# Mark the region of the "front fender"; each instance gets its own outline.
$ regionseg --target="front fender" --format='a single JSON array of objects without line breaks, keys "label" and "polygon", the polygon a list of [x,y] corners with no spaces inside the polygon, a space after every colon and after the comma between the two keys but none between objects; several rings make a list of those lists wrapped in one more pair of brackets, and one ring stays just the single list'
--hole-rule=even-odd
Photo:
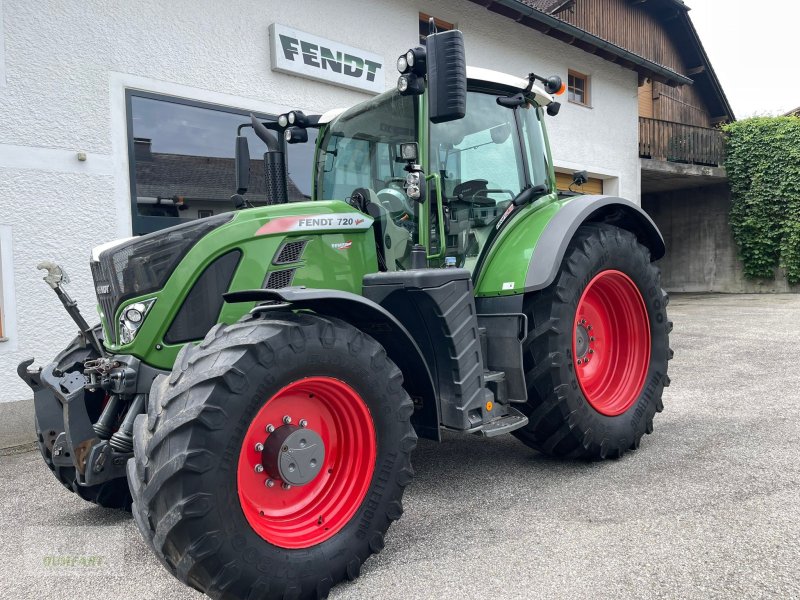
[{"label": "front fender", "polygon": [[[433,381],[427,364],[415,340],[404,326],[390,313],[373,301],[353,293],[330,289],[311,289],[294,287],[276,289],[259,289],[230,292],[223,295],[227,303],[276,301],[290,304],[293,308],[310,310],[321,315],[341,319],[369,335],[381,344],[389,357],[402,371],[404,378],[404,387],[414,401],[416,409],[412,421],[419,436],[439,441],[440,437],[439,422],[439,407]],[[270,310],[269,305],[261,307],[257,306],[252,310]]]}]

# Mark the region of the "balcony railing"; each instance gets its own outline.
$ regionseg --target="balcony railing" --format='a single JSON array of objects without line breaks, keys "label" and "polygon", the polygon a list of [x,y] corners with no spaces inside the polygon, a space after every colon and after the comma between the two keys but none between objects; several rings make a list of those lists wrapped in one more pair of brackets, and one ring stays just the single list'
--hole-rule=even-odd
[{"label": "balcony railing", "polygon": [[723,135],[721,130],[695,126],[649,118],[639,117],[639,157],[673,162],[715,166],[721,166],[724,159],[724,146]]}]

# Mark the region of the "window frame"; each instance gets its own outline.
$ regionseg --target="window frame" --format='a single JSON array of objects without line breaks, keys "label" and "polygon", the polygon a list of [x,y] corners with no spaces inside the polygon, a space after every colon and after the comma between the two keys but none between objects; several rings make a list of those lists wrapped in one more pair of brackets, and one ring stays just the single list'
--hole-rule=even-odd
[{"label": "window frame", "polygon": [[14,270],[12,240],[12,226],[7,224],[0,224],[0,354],[17,351],[17,332],[16,305],[14,281]]},{"label": "window frame", "polygon": [[[144,216],[139,214],[137,202],[136,180],[135,143],[133,127],[132,101],[133,97],[138,97],[180,105],[212,110],[243,116],[247,122],[251,113],[263,120],[276,120],[278,115],[258,112],[240,108],[171,95],[163,93],[153,92],[132,88],[125,88],[125,112],[127,140],[128,175],[129,181],[132,236],[142,235],[153,232],[185,222],[174,217],[152,216]],[[232,195],[235,191],[232,182]],[[284,153],[285,160],[288,158]]]},{"label": "window frame", "polygon": [[[568,102],[580,106],[591,108],[591,99],[590,76],[587,74],[582,73],[573,69],[569,69],[568,71],[567,92]],[[583,88],[584,101],[582,102],[572,99],[571,94],[574,94],[574,86],[571,86],[569,82],[570,77],[584,80],[584,90]]]},{"label": "window frame", "polygon": [[418,26],[420,30],[419,39],[420,45],[424,45],[427,35],[423,36],[421,32],[423,25],[427,25],[430,18],[433,18],[438,32],[457,29],[457,25],[423,12],[418,12]]}]

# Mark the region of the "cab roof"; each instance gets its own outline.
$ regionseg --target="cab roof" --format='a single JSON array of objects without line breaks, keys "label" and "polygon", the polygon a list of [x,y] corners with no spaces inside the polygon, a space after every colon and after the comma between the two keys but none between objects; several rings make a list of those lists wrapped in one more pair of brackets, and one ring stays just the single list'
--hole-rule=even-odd
[{"label": "cab roof", "polygon": [[[477,67],[467,66],[466,72],[468,80],[488,83],[493,85],[497,85],[523,93],[529,84],[528,79],[493,70]],[[542,106],[546,106],[555,101],[554,98],[538,85],[534,84],[531,90],[537,103]],[[328,123],[332,121],[347,109],[341,108],[327,110],[319,119],[319,123],[324,124]]]}]

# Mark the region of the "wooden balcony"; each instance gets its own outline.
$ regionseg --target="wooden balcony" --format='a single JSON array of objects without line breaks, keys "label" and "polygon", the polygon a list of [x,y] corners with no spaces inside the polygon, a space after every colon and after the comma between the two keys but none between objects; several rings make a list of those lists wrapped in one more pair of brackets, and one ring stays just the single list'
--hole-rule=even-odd
[{"label": "wooden balcony", "polygon": [[720,130],[643,117],[639,117],[639,154],[641,158],[646,158],[679,163],[714,166],[722,166],[724,159],[724,145],[723,134]]}]

